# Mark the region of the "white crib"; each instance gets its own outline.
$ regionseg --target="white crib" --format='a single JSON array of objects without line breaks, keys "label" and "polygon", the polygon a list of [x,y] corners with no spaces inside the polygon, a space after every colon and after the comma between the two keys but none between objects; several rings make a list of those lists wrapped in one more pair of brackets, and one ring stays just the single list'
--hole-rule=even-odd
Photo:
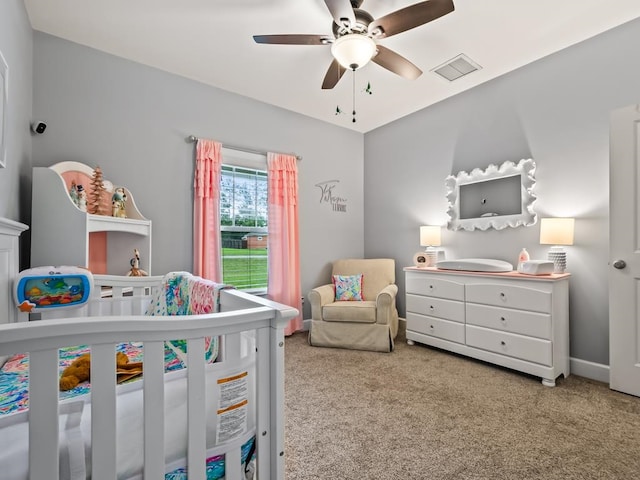
[{"label": "white crib", "polygon": [[[81,473],[95,480],[125,478],[164,479],[169,461],[167,424],[174,396],[166,398],[168,374],[164,370],[164,341],[175,339],[187,339],[187,368],[183,371],[185,423],[185,462],[189,480],[207,479],[205,460],[211,453],[211,410],[220,406],[221,399],[212,402],[210,385],[222,376],[232,374],[235,368],[249,369],[254,378],[254,393],[248,393],[250,429],[233,440],[215,445],[214,452],[225,456],[225,480],[245,479],[245,474],[241,459],[240,445],[255,434],[256,472],[259,480],[279,480],[284,478],[284,342],[283,329],[288,320],[299,314],[296,309],[235,290],[221,290],[220,295],[220,312],[205,315],[153,317],[144,315],[152,290],[158,287],[162,277],[119,277],[94,275],[96,287],[88,304],[79,308],[43,315],[43,320],[0,325],[0,356],[29,352],[29,403],[25,418],[28,423],[28,479],[33,480],[50,480],[59,478],[61,458],[86,460],[86,470]],[[121,473],[119,454],[127,441],[119,431],[117,413],[134,384],[116,385],[114,347],[120,342],[142,342],[144,349],[143,379],[137,382],[140,405],[142,448],[132,456],[139,458],[142,470],[132,475]],[[91,378],[89,438],[81,441],[81,452],[74,451],[66,426],[74,421],[67,404],[59,401],[58,348],[75,345],[91,345]],[[218,362],[206,365],[202,354],[205,337],[220,337]],[[214,422],[214,429],[219,433],[222,427]]]}]

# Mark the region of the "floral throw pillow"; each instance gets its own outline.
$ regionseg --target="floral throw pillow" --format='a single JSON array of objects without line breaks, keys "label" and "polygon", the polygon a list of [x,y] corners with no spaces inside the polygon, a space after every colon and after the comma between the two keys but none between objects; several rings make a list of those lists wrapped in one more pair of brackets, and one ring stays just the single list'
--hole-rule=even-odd
[{"label": "floral throw pillow", "polygon": [[363,274],[359,274],[357,275],[346,276],[340,275],[333,275],[333,282],[335,289],[335,301],[363,301],[362,286],[363,278]]}]

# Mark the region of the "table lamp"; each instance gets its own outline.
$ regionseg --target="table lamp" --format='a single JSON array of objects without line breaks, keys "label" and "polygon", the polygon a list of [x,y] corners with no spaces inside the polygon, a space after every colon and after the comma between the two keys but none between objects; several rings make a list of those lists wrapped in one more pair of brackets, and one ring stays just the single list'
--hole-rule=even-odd
[{"label": "table lamp", "polygon": [[434,266],[438,260],[438,250],[434,248],[441,245],[441,226],[420,226],[420,245],[426,247],[425,254],[428,260],[428,266]]},{"label": "table lamp", "polygon": [[574,218],[541,218],[540,235],[540,244],[552,245],[548,253],[548,259],[554,263],[554,273],[564,273],[566,268],[566,252],[563,247],[565,245],[573,245],[574,235]]}]

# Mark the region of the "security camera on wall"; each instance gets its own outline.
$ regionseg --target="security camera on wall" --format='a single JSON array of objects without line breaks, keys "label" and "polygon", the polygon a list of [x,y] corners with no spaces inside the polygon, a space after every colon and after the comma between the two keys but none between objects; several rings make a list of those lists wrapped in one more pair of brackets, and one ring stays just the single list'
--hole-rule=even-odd
[{"label": "security camera on wall", "polygon": [[47,128],[47,124],[45,122],[41,121],[36,121],[31,124],[31,131],[36,134],[43,134]]}]

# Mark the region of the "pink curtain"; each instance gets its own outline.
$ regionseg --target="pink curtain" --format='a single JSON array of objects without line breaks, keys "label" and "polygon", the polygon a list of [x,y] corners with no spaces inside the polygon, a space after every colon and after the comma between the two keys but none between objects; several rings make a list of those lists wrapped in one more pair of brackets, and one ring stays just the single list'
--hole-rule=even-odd
[{"label": "pink curtain", "polygon": [[219,210],[221,167],[222,160],[220,143],[210,140],[198,140],[196,151],[196,162],[194,180],[194,245],[193,274],[220,283],[222,282],[221,259],[221,244]]},{"label": "pink curtain", "polygon": [[289,155],[268,153],[267,159],[268,173],[268,296],[273,300],[297,308],[300,312],[299,316],[291,320],[285,329],[285,335],[289,335],[303,328],[302,317],[300,269],[298,211],[298,190],[296,157]]}]

